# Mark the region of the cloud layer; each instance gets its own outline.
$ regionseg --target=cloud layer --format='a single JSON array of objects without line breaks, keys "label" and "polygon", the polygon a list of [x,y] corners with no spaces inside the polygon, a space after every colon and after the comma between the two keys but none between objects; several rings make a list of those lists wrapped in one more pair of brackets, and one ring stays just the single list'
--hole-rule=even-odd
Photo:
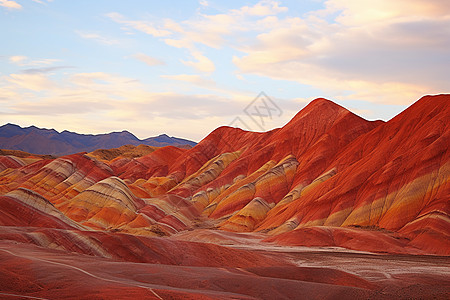
[{"label": "cloud layer", "polygon": [[[171,19],[159,20],[155,17],[153,22],[141,20],[130,20],[118,13],[107,14],[114,21],[125,26],[125,30],[137,30],[159,39],[168,45],[189,50],[191,60],[181,59],[182,63],[201,72],[210,73],[216,70],[215,63],[204,50],[200,51],[199,46],[220,50],[230,46],[237,51],[232,60],[240,75],[253,74],[273,79],[294,81],[317,88],[340,99],[356,99],[382,103],[407,104],[424,94],[442,92],[448,88],[446,76],[449,65],[450,33],[450,2],[443,0],[430,1],[412,0],[391,1],[387,0],[368,1],[346,0],[329,0],[323,2],[323,8],[298,16],[288,15],[289,9],[279,1],[262,1],[250,6],[244,6],[238,9],[231,9],[218,14],[209,14],[201,12],[189,19],[178,21]],[[205,1],[201,6],[210,6]]]},{"label": "cloud layer", "polygon": [[[271,89],[273,97],[283,109],[284,115],[269,123],[265,129],[281,126],[312,98],[303,94],[306,89],[315,91],[315,97],[326,96],[368,117],[377,118],[376,107],[381,111],[408,105],[425,94],[449,92],[448,77],[450,64],[450,2],[445,0],[424,1],[420,0],[338,0],[312,1],[315,8],[303,12],[303,6],[309,4],[275,0],[252,1],[240,6],[203,0],[189,13],[162,15],[149,9],[144,12],[128,7],[110,12],[102,6],[90,20],[96,25],[76,23],[76,28],[70,27],[60,37],[73,39],[75,46],[65,40],[45,47],[45,41],[35,45],[38,58],[20,43],[27,39],[13,39],[10,44],[22,45],[19,51],[5,50],[0,56],[4,71],[0,76],[0,115],[4,121],[32,124],[84,132],[100,132],[128,129],[143,137],[164,132],[174,135],[199,139],[218,126],[228,124],[237,117],[245,117],[242,111],[261,90]],[[54,3],[47,1],[23,2],[0,0],[5,19],[14,24],[14,15],[25,13],[32,6],[51,9]]]}]

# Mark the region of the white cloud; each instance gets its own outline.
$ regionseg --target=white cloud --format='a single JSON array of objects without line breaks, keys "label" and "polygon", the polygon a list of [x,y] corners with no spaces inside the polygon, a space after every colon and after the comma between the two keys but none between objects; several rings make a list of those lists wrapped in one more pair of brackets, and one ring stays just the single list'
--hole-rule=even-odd
[{"label": "white cloud", "polygon": [[[36,126],[47,127],[54,127],[59,130],[69,130],[88,133],[98,133],[121,129],[127,129],[143,137],[159,134],[165,132],[171,135],[200,139],[217,127],[228,123],[233,116],[241,112],[242,104],[232,96],[218,96],[210,93],[192,95],[173,92],[156,92],[134,79],[103,72],[91,72],[89,73],[77,73],[59,78],[46,73],[38,74],[11,74],[7,76],[0,77],[0,93],[1,119],[5,122],[10,122],[29,125],[31,119]],[[214,85],[214,82],[196,75],[185,75],[166,76],[167,79],[187,82],[206,86]]]},{"label": "white cloud", "polygon": [[4,0],[0,0],[0,6],[5,7],[9,9],[20,9],[23,7],[20,4],[14,1]]},{"label": "white cloud", "polygon": [[[389,1],[329,0],[324,2],[324,9],[310,12],[302,16],[288,16],[289,10],[278,1],[264,0],[251,5],[223,11],[218,14],[209,14],[199,11],[189,19],[178,21],[172,19],[130,20],[117,13],[107,14],[111,19],[125,26],[126,30],[139,30],[160,39],[171,47],[187,49],[190,57],[179,58],[182,63],[204,73],[211,73],[217,68],[210,56],[210,50],[221,50],[226,46],[242,52],[233,57],[232,61],[239,69],[236,75],[255,74],[276,79],[294,81],[312,86],[327,94],[343,99],[358,97],[375,102],[394,103],[409,103],[423,94],[448,90],[447,78],[450,42],[450,2],[443,0],[430,1],[412,0]],[[375,97],[376,93],[389,92],[391,96]]]},{"label": "white cloud", "polygon": [[[329,0],[324,3],[325,9],[311,12],[303,17],[277,16],[289,10],[277,1],[265,0],[252,5],[230,10],[217,14],[198,13],[194,18],[182,21],[168,19],[156,21],[159,27],[148,21],[131,21],[116,13],[108,14],[114,21],[162,39],[167,45],[188,50],[192,58],[180,59],[182,63],[201,72],[210,73],[216,69],[215,65],[204,48],[200,51],[198,45],[219,49],[226,45],[241,51],[244,55],[237,55],[232,59],[240,71],[237,75],[256,74],[277,79],[295,81],[312,86],[341,98],[359,97],[377,102],[410,103],[422,93],[430,93],[448,88],[445,82],[447,67],[442,61],[448,61],[450,42],[450,5],[448,1],[440,0],[435,1],[405,0],[394,1],[384,0],[365,2],[357,0]],[[391,96],[375,97],[376,92],[391,93]]]},{"label": "white cloud", "polygon": [[[186,54],[179,57],[180,62],[202,73],[196,74],[161,75],[163,79],[177,81],[177,92],[158,92],[134,79],[103,72],[80,73],[59,77],[51,75],[63,67],[54,67],[56,59],[36,59],[18,55],[9,57],[9,62],[19,66],[38,66],[0,78],[0,95],[1,111],[18,120],[29,120],[32,114],[34,120],[59,124],[65,129],[77,130],[82,126],[88,132],[94,128],[105,131],[109,128],[127,128],[145,137],[150,135],[149,128],[160,134],[162,128],[183,136],[204,135],[218,126],[227,124],[255,97],[234,87],[227,88],[207,77],[223,64],[215,64],[212,53],[224,52],[220,60],[229,59],[229,48],[234,50],[232,61],[238,69],[231,71],[238,79],[252,81],[253,74],[279,80],[293,81],[314,87],[329,98],[344,101],[364,100],[376,103],[409,104],[424,94],[448,92],[448,74],[450,58],[450,5],[448,1],[390,0],[368,1],[346,0],[324,1],[325,9],[302,15],[293,13],[276,1],[262,1],[236,9],[222,10],[215,14],[207,14],[215,8],[199,9],[193,17],[184,20],[162,19],[157,16],[133,20],[118,13],[108,13],[108,17],[127,33],[145,33],[149,39],[153,38],[167,45],[185,50],[176,52]],[[302,107],[308,99],[292,99],[283,116],[287,121],[289,116]],[[119,43],[94,32],[77,32],[80,36],[106,44]],[[135,51],[132,57],[152,66],[164,63],[157,58]],[[194,95],[179,91],[187,87],[192,91],[192,86],[201,87],[205,93]],[[369,115],[371,111],[355,109],[358,113]],[[69,113],[70,118],[62,118]],[[205,0],[200,5],[207,5]]]},{"label": "white cloud", "polygon": [[346,26],[361,26],[388,21],[388,22],[405,20],[405,19],[429,17],[441,17],[449,14],[450,8],[450,2],[446,0],[435,0],[431,1],[413,0],[399,0],[395,1],[385,0],[370,1],[370,4],[366,1],[350,0],[329,0],[325,2],[326,8],[325,13],[330,14],[338,12],[339,14],[335,21]]},{"label": "white cloud", "polygon": [[134,58],[145,63],[150,66],[164,65],[165,64],[163,61],[153,57],[147,55],[143,53],[138,53],[132,56]]},{"label": "white cloud", "polygon": [[[245,6],[239,9],[234,9],[230,10],[225,13],[210,15],[199,13],[194,18],[181,21],[176,21],[171,19],[157,20],[153,22],[146,20],[129,20],[121,14],[113,12],[106,15],[119,24],[125,25],[124,29],[128,30],[132,29],[137,30],[158,38],[162,38],[167,45],[178,48],[184,48],[189,51],[191,58],[187,59],[181,59],[181,63],[194,68],[198,71],[209,73],[215,71],[215,64],[197,45],[205,45],[212,48],[219,49],[228,42],[226,38],[231,37],[234,33],[259,28],[263,25],[267,26],[264,22],[260,24],[256,24],[252,21],[247,20],[248,17],[264,17],[266,23],[270,20],[272,21],[270,25],[274,24],[274,15],[288,11],[287,7],[281,7],[278,1],[263,0],[252,6]],[[201,1],[200,5],[205,6],[209,4],[205,1]],[[155,23],[161,25],[156,27]]]},{"label": "white cloud", "polygon": [[440,92],[448,92],[447,74],[449,67],[450,55],[448,51],[450,47],[450,1],[393,1],[383,0],[370,2],[353,0],[330,0],[325,2],[326,9],[308,14],[305,18],[289,17],[277,20],[277,25],[270,29],[266,29],[254,38],[247,39],[239,49],[245,54],[232,57],[241,74],[255,74],[281,80],[291,80],[312,86],[341,99],[355,99],[394,104],[409,104],[424,94]]},{"label": "white cloud", "polygon": [[140,31],[153,36],[158,37],[162,37],[170,35],[172,33],[169,31],[164,29],[158,28],[148,21],[138,20],[137,21],[133,20],[128,20],[122,15],[116,12],[112,12],[107,14],[107,16],[115,22],[123,25],[127,28],[131,28],[135,30]]},{"label": "white cloud", "polygon": [[30,74],[48,73],[52,73],[61,70],[66,69],[73,68],[73,66],[55,66],[51,67],[47,67],[35,68],[30,68],[22,70],[21,69],[21,73]]}]

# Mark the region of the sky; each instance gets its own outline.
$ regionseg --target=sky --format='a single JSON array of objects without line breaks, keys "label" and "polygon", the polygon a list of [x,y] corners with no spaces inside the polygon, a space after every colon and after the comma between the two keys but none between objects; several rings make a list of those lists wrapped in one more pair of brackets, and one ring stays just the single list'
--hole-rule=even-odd
[{"label": "sky", "polygon": [[129,0],[0,0],[0,125],[8,123],[93,134],[127,130],[142,138],[163,134],[199,141],[218,126],[227,125],[255,131],[264,131],[283,126],[299,111],[315,98],[324,97],[337,103],[368,120],[389,120],[424,95],[450,92],[450,0],[325,0],[248,1],[190,0],[177,1]]}]

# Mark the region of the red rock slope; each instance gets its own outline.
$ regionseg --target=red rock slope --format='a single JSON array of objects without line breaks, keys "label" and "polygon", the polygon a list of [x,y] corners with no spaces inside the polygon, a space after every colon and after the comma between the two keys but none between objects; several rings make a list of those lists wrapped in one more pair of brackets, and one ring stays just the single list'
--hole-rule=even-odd
[{"label": "red rock slope", "polygon": [[[300,197],[288,205],[278,205],[257,228],[271,231],[275,234],[288,231],[294,227],[300,232],[311,226],[340,227],[362,227],[374,230],[379,229],[400,233],[407,241],[408,246],[419,248],[430,253],[450,254],[449,236],[450,232],[449,215],[450,209],[449,186],[450,167],[448,147],[450,143],[450,97],[445,95],[423,98],[399,115],[388,122],[361,136],[346,147],[328,167],[325,173],[333,171],[334,175],[317,186],[302,193]],[[354,242],[351,248],[362,248],[367,241],[363,237],[359,244]],[[281,241],[290,235],[286,234],[282,237],[272,239]]]},{"label": "red rock slope", "polygon": [[[19,158],[3,157],[0,187],[5,202],[36,203],[51,203],[58,213],[51,213],[52,217],[62,215],[86,228],[155,235],[169,235],[202,223],[215,224],[219,229],[238,232],[259,231],[269,234],[268,241],[301,245],[329,245],[376,251],[395,251],[394,243],[391,249],[372,244],[370,237],[374,234],[400,240],[403,252],[449,254],[449,183],[449,95],[426,96],[389,122],[369,122],[328,100],[317,98],[295,116],[285,127],[264,133],[245,132],[239,129],[224,127],[218,128],[191,150],[165,147],[139,158],[118,158],[105,162],[80,154],[28,164]],[[346,228],[358,231],[359,238],[351,243],[337,241],[336,234],[355,234],[338,228]],[[308,228],[317,232],[316,242],[310,241]],[[9,214],[10,223],[15,218]]]},{"label": "red rock slope", "polygon": [[[418,249],[427,253],[450,254],[449,233],[449,155],[448,151],[449,137],[450,112],[448,95],[424,97],[398,116],[386,123],[365,121],[332,102],[322,99],[315,100],[298,114],[283,128],[264,133],[253,133],[225,127],[217,129],[192,149],[180,157],[170,170],[170,177],[182,182],[167,192],[189,198],[203,215],[220,220],[219,228],[234,231],[263,231],[274,236],[282,235],[268,240],[286,244],[290,232],[296,236],[294,245],[310,245],[309,241],[302,239],[304,228],[311,228],[330,237],[316,243],[375,251],[402,251],[416,253]],[[341,227],[358,229],[361,233],[359,238],[350,244],[330,242],[335,235],[335,231]],[[391,240],[402,239],[401,248],[387,247],[373,242],[373,234],[382,236],[387,235]]]},{"label": "red rock slope", "polygon": [[[425,96],[389,122],[367,121],[328,100],[318,98],[302,110],[284,127],[263,133],[247,132],[236,128],[219,127],[192,149],[163,147],[141,157],[125,157],[120,155],[109,161],[81,153],[57,158],[0,156],[0,255],[4,261],[24,266],[28,263],[40,266],[39,279],[52,270],[63,272],[61,268],[77,270],[86,276],[97,279],[110,273],[93,272],[91,258],[70,265],[61,261],[79,261],[72,252],[104,260],[104,270],[117,271],[110,263],[120,261],[129,273],[133,268],[130,262],[152,264],[145,272],[163,272],[164,286],[154,278],[143,285],[134,283],[130,286],[129,276],[103,281],[103,295],[114,295],[112,284],[123,284],[123,289],[141,297],[144,288],[145,295],[196,298],[261,298],[265,292],[269,298],[290,298],[303,287],[306,299],[321,283],[317,297],[339,297],[343,295],[369,298],[380,287],[346,274],[335,275],[344,279],[335,281],[325,275],[312,278],[314,285],[289,280],[305,281],[304,270],[290,270],[298,277],[281,276],[292,266],[285,256],[274,254],[267,255],[256,251],[232,249],[212,244],[184,242],[179,239],[225,244],[231,241],[246,245],[242,232],[248,232],[257,240],[251,247],[267,247],[272,245],[336,247],[373,252],[450,255],[450,167],[448,147],[450,143],[450,95]],[[13,279],[4,282],[3,291],[14,293],[31,283],[36,285],[25,295],[36,297],[54,297],[55,287],[46,292],[51,282],[40,283],[17,270],[2,269],[3,277]],[[154,264],[208,267],[209,278],[202,277],[199,270],[187,269],[157,268]],[[198,273],[191,289],[182,284],[184,273]],[[70,284],[61,287],[67,295],[74,296],[69,290]],[[177,272],[178,279],[171,279],[168,273]],[[221,278],[228,278],[230,284],[221,285]],[[60,260],[54,251],[64,251]],[[158,237],[172,235],[171,239]],[[235,268],[227,271],[223,267]]]}]

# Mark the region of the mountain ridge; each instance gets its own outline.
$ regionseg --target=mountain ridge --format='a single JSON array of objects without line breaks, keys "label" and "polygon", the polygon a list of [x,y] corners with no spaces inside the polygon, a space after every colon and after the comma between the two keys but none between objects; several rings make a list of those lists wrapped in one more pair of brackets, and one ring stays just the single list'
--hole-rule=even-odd
[{"label": "mountain ridge", "polygon": [[39,128],[35,126],[23,127],[9,123],[0,127],[0,148],[14,150],[19,150],[35,154],[66,155],[79,152],[91,152],[95,150],[117,148],[126,145],[131,145],[136,146],[143,144],[148,146],[161,147],[165,146],[192,147],[197,143],[188,140],[169,136],[164,134],[155,137],[151,137],[141,140],[127,130],[101,134],[81,134],[65,130],[61,132],[51,129]]}]

